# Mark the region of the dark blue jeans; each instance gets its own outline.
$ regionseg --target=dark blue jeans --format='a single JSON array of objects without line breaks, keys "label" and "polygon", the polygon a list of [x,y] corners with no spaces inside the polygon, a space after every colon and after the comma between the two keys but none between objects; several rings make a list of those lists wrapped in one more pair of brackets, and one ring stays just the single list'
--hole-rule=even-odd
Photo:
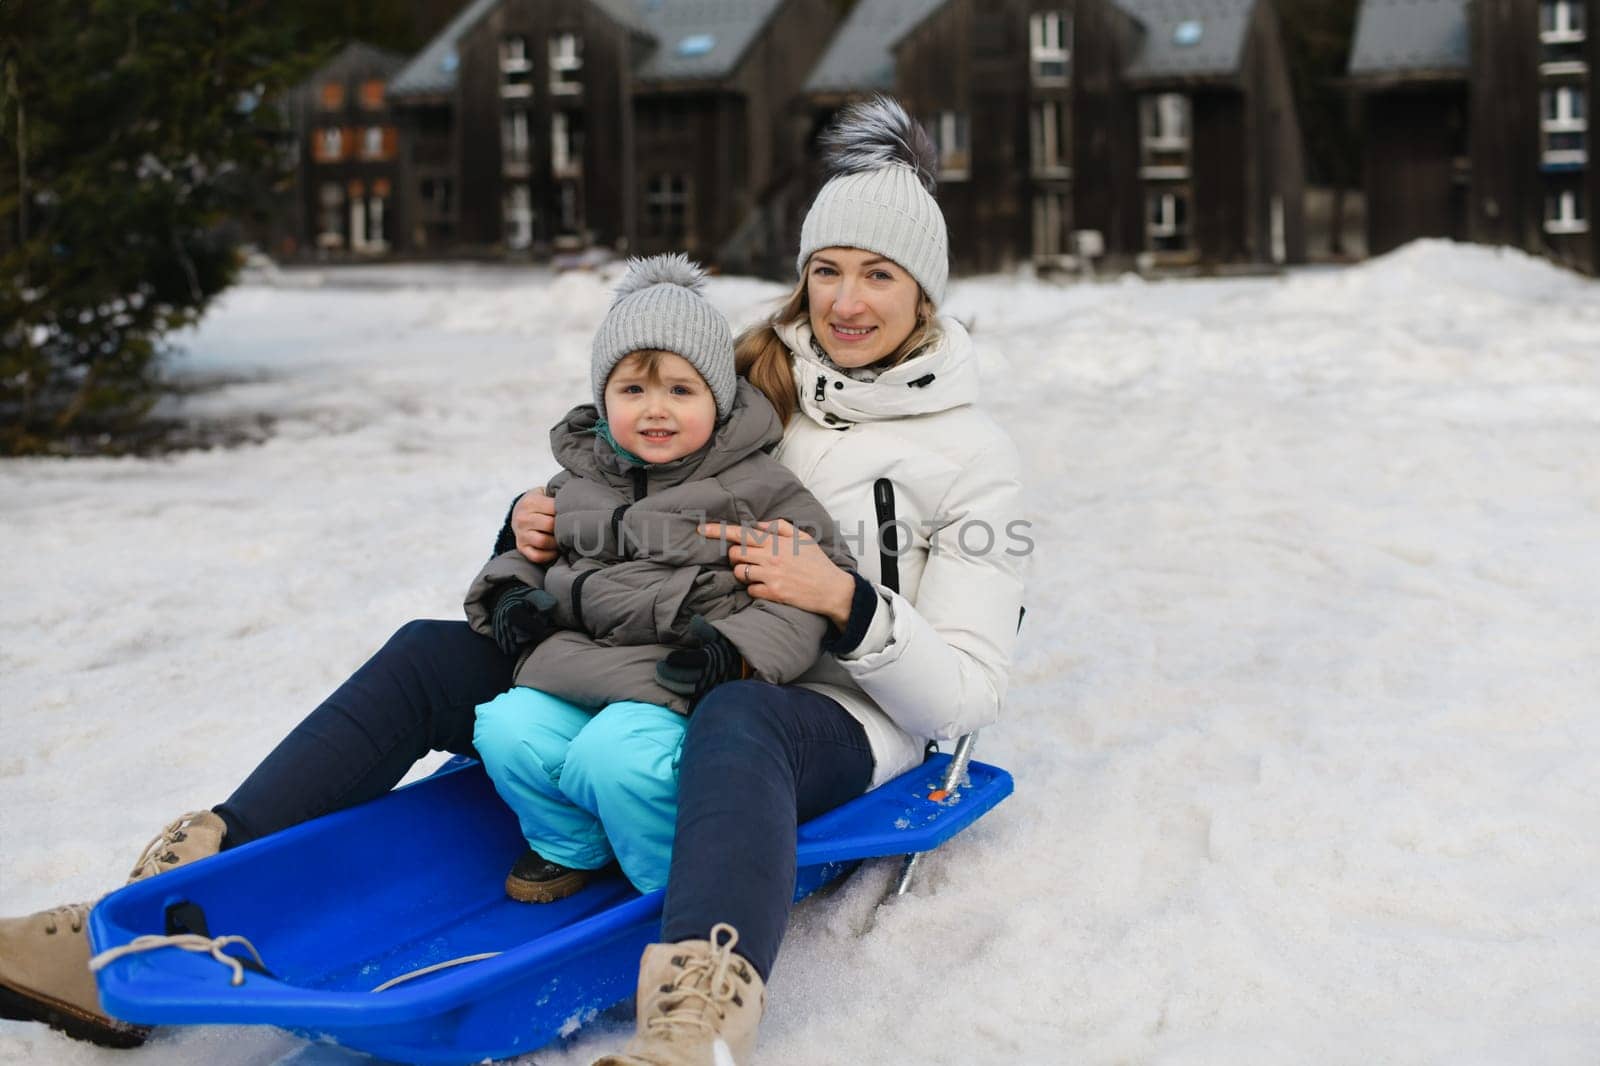
[{"label": "dark blue jeans", "polygon": [[235,846],[334,811],[376,798],[393,788],[420,758],[435,750],[471,755],[476,707],[511,687],[514,657],[503,654],[493,640],[473,632],[464,621],[417,620],[404,625],[373,656],[290,733],[224,803],[215,808],[227,827],[226,846]]},{"label": "dark blue jeans", "polygon": [[[874,765],[864,730],[837,702],[803,689],[740,681],[718,688],[702,700],[690,722],[680,766],[679,812],[663,924],[663,940],[705,939],[717,922],[729,922],[741,934],[737,950],[767,978],[778,952],[794,893],[797,825],[866,791]],[[475,709],[510,687],[514,659],[462,622],[422,621],[408,623],[285,738],[217,811],[225,823],[230,847],[379,796],[392,789],[419,758],[436,750],[472,755]]]},{"label": "dark blue jeans", "polygon": [[797,825],[861,794],[870,784],[874,766],[866,735],[858,722],[835,701],[804,689],[744,680],[719,686],[703,699],[690,720],[679,771],[679,809],[663,919],[663,942],[707,938],[713,925],[726,921],[739,931],[737,950],[767,979],[783,937],[795,889]]}]

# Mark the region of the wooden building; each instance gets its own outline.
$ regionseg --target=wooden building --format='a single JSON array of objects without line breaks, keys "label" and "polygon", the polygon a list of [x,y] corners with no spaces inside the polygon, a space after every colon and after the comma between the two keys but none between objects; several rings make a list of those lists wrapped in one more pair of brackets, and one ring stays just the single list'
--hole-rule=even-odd
[{"label": "wooden building", "polygon": [[860,0],[805,86],[814,128],[821,128],[845,100],[879,91],[893,91],[923,120],[941,151],[940,200],[950,224],[955,268],[966,272],[1004,269],[1018,262],[1071,263],[1078,252],[1156,267],[1298,262],[1304,260],[1303,167],[1300,140],[1277,23],[1268,0],[955,0],[908,4],[893,0]]},{"label": "wooden building", "polygon": [[281,256],[314,255],[321,257],[376,256],[390,251],[405,225],[405,214],[395,193],[401,185],[396,121],[387,97],[388,81],[405,62],[404,57],[363,43],[351,43],[288,94],[285,103],[293,132],[294,185],[287,202],[280,205],[270,249]]},{"label": "wooden building", "polygon": [[1117,0],[1140,24],[1140,42],[1123,79],[1138,97],[1139,172],[1144,204],[1144,248],[1160,262],[1299,264],[1305,260],[1303,148],[1276,11],[1269,0]]},{"label": "wooden building", "polygon": [[784,121],[784,110],[837,21],[831,2],[819,0],[474,0],[397,75],[391,95],[403,110],[405,195],[414,208],[410,248],[540,253],[595,246],[646,253],[677,248],[726,266],[742,267],[750,219],[774,173],[791,165],[797,149]]},{"label": "wooden building", "polygon": [[1600,0],[1363,0],[1350,62],[1349,81],[1359,96],[1366,137],[1365,175],[1369,248],[1377,254],[1421,236],[1515,245],[1593,274],[1600,266],[1600,229],[1593,221],[1600,194],[1600,169],[1594,165],[1589,123],[1596,101],[1595,72],[1600,61]]},{"label": "wooden building", "polygon": [[1593,274],[1600,269],[1600,228],[1594,221],[1600,198],[1590,125],[1596,101],[1595,75],[1600,69],[1600,0],[1473,0],[1470,10],[1471,72],[1471,236],[1479,242],[1514,245]]},{"label": "wooden building", "polygon": [[1468,186],[1470,175],[1468,104],[1469,46],[1467,28],[1467,0],[1365,0],[1360,8],[1348,66],[1349,83],[1356,93],[1366,142],[1364,178],[1368,251],[1380,254],[1414,239],[1433,236],[1461,240],[1468,238]]}]

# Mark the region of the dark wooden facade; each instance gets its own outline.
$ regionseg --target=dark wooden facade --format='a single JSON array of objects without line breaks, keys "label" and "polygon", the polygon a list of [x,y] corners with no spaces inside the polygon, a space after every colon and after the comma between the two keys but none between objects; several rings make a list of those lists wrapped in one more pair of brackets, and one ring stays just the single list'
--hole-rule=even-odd
[{"label": "dark wooden facade", "polygon": [[[1600,271],[1600,230],[1594,215],[1600,203],[1600,167],[1596,166],[1593,132],[1600,44],[1600,0],[1471,0],[1411,26],[1404,8],[1368,0],[1361,18],[1371,18],[1382,33],[1358,31],[1350,82],[1359,95],[1366,140],[1365,174],[1369,250],[1379,254],[1418,237],[1444,237],[1520,247],[1589,273]],[[1379,38],[1402,41],[1386,55],[1376,42]],[[1410,65],[1409,56],[1434,54],[1431,64]],[[1457,42],[1430,50],[1428,35]]]},{"label": "dark wooden facade", "polygon": [[794,168],[799,147],[786,109],[838,19],[832,0],[751,0],[750,6],[643,0],[471,0],[452,23],[413,60],[397,80],[397,101],[404,117],[404,184],[412,221],[407,251],[533,255],[592,247],[642,253],[682,249],[727,268],[750,269],[751,224],[776,178]]},{"label": "dark wooden facade", "polygon": [[[1233,71],[1186,74],[1179,70],[1142,74],[1131,82],[1141,99],[1142,175],[1145,180],[1144,251],[1160,264],[1303,263],[1306,255],[1304,216],[1305,177],[1302,143],[1276,11],[1268,0],[1251,4],[1239,63]],[[1152,149],[1146,114],[1162,97],[1186,100],[1190,118],[1188,178],[1188,241],[1178,232],[1168,248],[1154,217],[1167,184],[1165,157]],[[1184,180],[1180,177],[1170,182],[1181,190]]]},{"label": "dark wooden facade", "polygon": [[[1242,46],[1224,68],[1185,73],[1148,60],[1147,39],[1173,31],[1144,10],[1110,0],[946,0],[893,41],[893,91],[931,131],[945,159],[938,195],[950,226],[953,267],[962,272],[1002,270],[1027,260],[1043,265],[1074,264],[1080,252],[1105,257],[1110,265],[1191,266],[1301,262],[1305,253],[1301,146],[1278,28],[1268,0],[1240,5]],[[1151,139],[1141,130],[1141,114],[1161,97],[1183,114],[1182,151],[1151,157]],[[811,97],[815,128],[821,128],[842,100],[834,84]],[[1178,215],[1170,233],[1149,221],[1152,202]]]},{"label": "dark wooden facade", "polygon": [[1365,133],[1364,182],[1366,198],[1367,246],[1370,254],[1381,254],[1413,240],[1430,236],[1464,240],[1468,237],[1467,201],[1468,159],[1467,126],[1467,87],[1464,79],[1441,79],[1365,93],[1360,104]]},{"label": "dark wooden facade", "polygon": [[763,207],[775,189],[801,162],[789,108],[809,68],[820,53],[838,20],[835,5],[825,0],[785,0],[730,70],[714,78],[640,78],[635,96],[637,249],[644,254],[680,249],[734,271],[762,270],[769,254]]},{"label": "dark wooden facade", "polygon": [[[503,0],[462,36],[459,46],[459,110],[457,115],[460,202],[456,234],[457,245],[522,253],[594,245],[614,246],[628,238],[632,158],[632,68],[635,61],[634,31],[588,0]],[[566,40],[576,61],[562,57]]]},{"label": "dark wooden facade", "polygon": [[294,135],[295,183],[290,197],[281,206],[268,250],[280,256],[355,257],[383,255],[393,250],[406,228],[406,214],[398,191],[402,184],[397,119],[386,97],[387,81],[404,62],[403,56],[353,42],[290,93],[286,102]]},{"label": "dark wooden facade", "polygon": [[[1596,160],[1594,134],[1596,61],[1600,58],[1600,0],[1561,0],[1556,4],[1527,0],[1475,0],[1470,8],[1472,57],[1471,126],[1472,191],[1471,236],[1479,242],[1514,245],[1593,274],[1600,268],[1600,226],[1596,222]],[[1583,28],[1578,32],[1546,32],[1546,21],[1574,22]],[[1552,121],[1546,109],[1553,103],[1559,113],[1582,117]]]}]

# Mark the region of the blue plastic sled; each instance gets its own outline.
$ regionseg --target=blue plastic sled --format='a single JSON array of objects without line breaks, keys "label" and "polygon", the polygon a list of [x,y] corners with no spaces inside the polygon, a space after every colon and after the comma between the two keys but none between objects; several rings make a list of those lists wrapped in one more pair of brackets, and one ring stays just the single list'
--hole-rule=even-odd
[{"label": "blue plastic sled", "polygon": [[[207,956],[168,947],[123,957],[98,974],[102,1004],[119,1019],[149,1024],[270,1024],[391,1059],[422,1063],[459,1063],[524,1054],[547,1044],[633,994],[640,952],[658,937],[663,892],[641,896],[619,876],[603,879],[557,904],[532,905],[510,901],[503,893],[504,873],[525,848],[514,820],[475,762],[459,760],[433,776],[370,802],[124,888],[103,899],[89,917],[91,942],[98,952],[141,936],[171,932],[174,918],[193,927],[198,914],[211,935],[243,935],[257,947],[268,973],[248,972],[236,987],[230,969]],[[1013,780],[1004,770],[972,761],[968,785],[943,803],[932,800],[950,757],[937,754],[918,768],[800,828],[798,899],[846,873],[858,859],[931,851],[1010,795]],[[497,956],[415,977],[382,992],[372,991],[390,979],[442,962],[491,951]]]}]

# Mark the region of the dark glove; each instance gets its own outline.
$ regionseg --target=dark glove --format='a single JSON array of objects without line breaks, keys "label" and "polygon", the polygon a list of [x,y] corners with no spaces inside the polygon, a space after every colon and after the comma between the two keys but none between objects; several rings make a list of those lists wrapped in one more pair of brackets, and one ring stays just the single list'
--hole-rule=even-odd
[{"label": "dark glove", "polygon": [[510,585],[500,595],[491,613],[491,626],[494,639],[502,651],[508,655],[514,655],[525,648],[538,644],[558,628],[554,612],[558,601],[548,592],[519,583]]},{"label": "dark glove", "polygon": [[688,698],[691,708],[716,685],[746,676],[746,665],[740,652],[723,634],[698,614],[691,619],[688,636],[689,646],[671,651],[656,666],[656,678],[663,688]]}]

